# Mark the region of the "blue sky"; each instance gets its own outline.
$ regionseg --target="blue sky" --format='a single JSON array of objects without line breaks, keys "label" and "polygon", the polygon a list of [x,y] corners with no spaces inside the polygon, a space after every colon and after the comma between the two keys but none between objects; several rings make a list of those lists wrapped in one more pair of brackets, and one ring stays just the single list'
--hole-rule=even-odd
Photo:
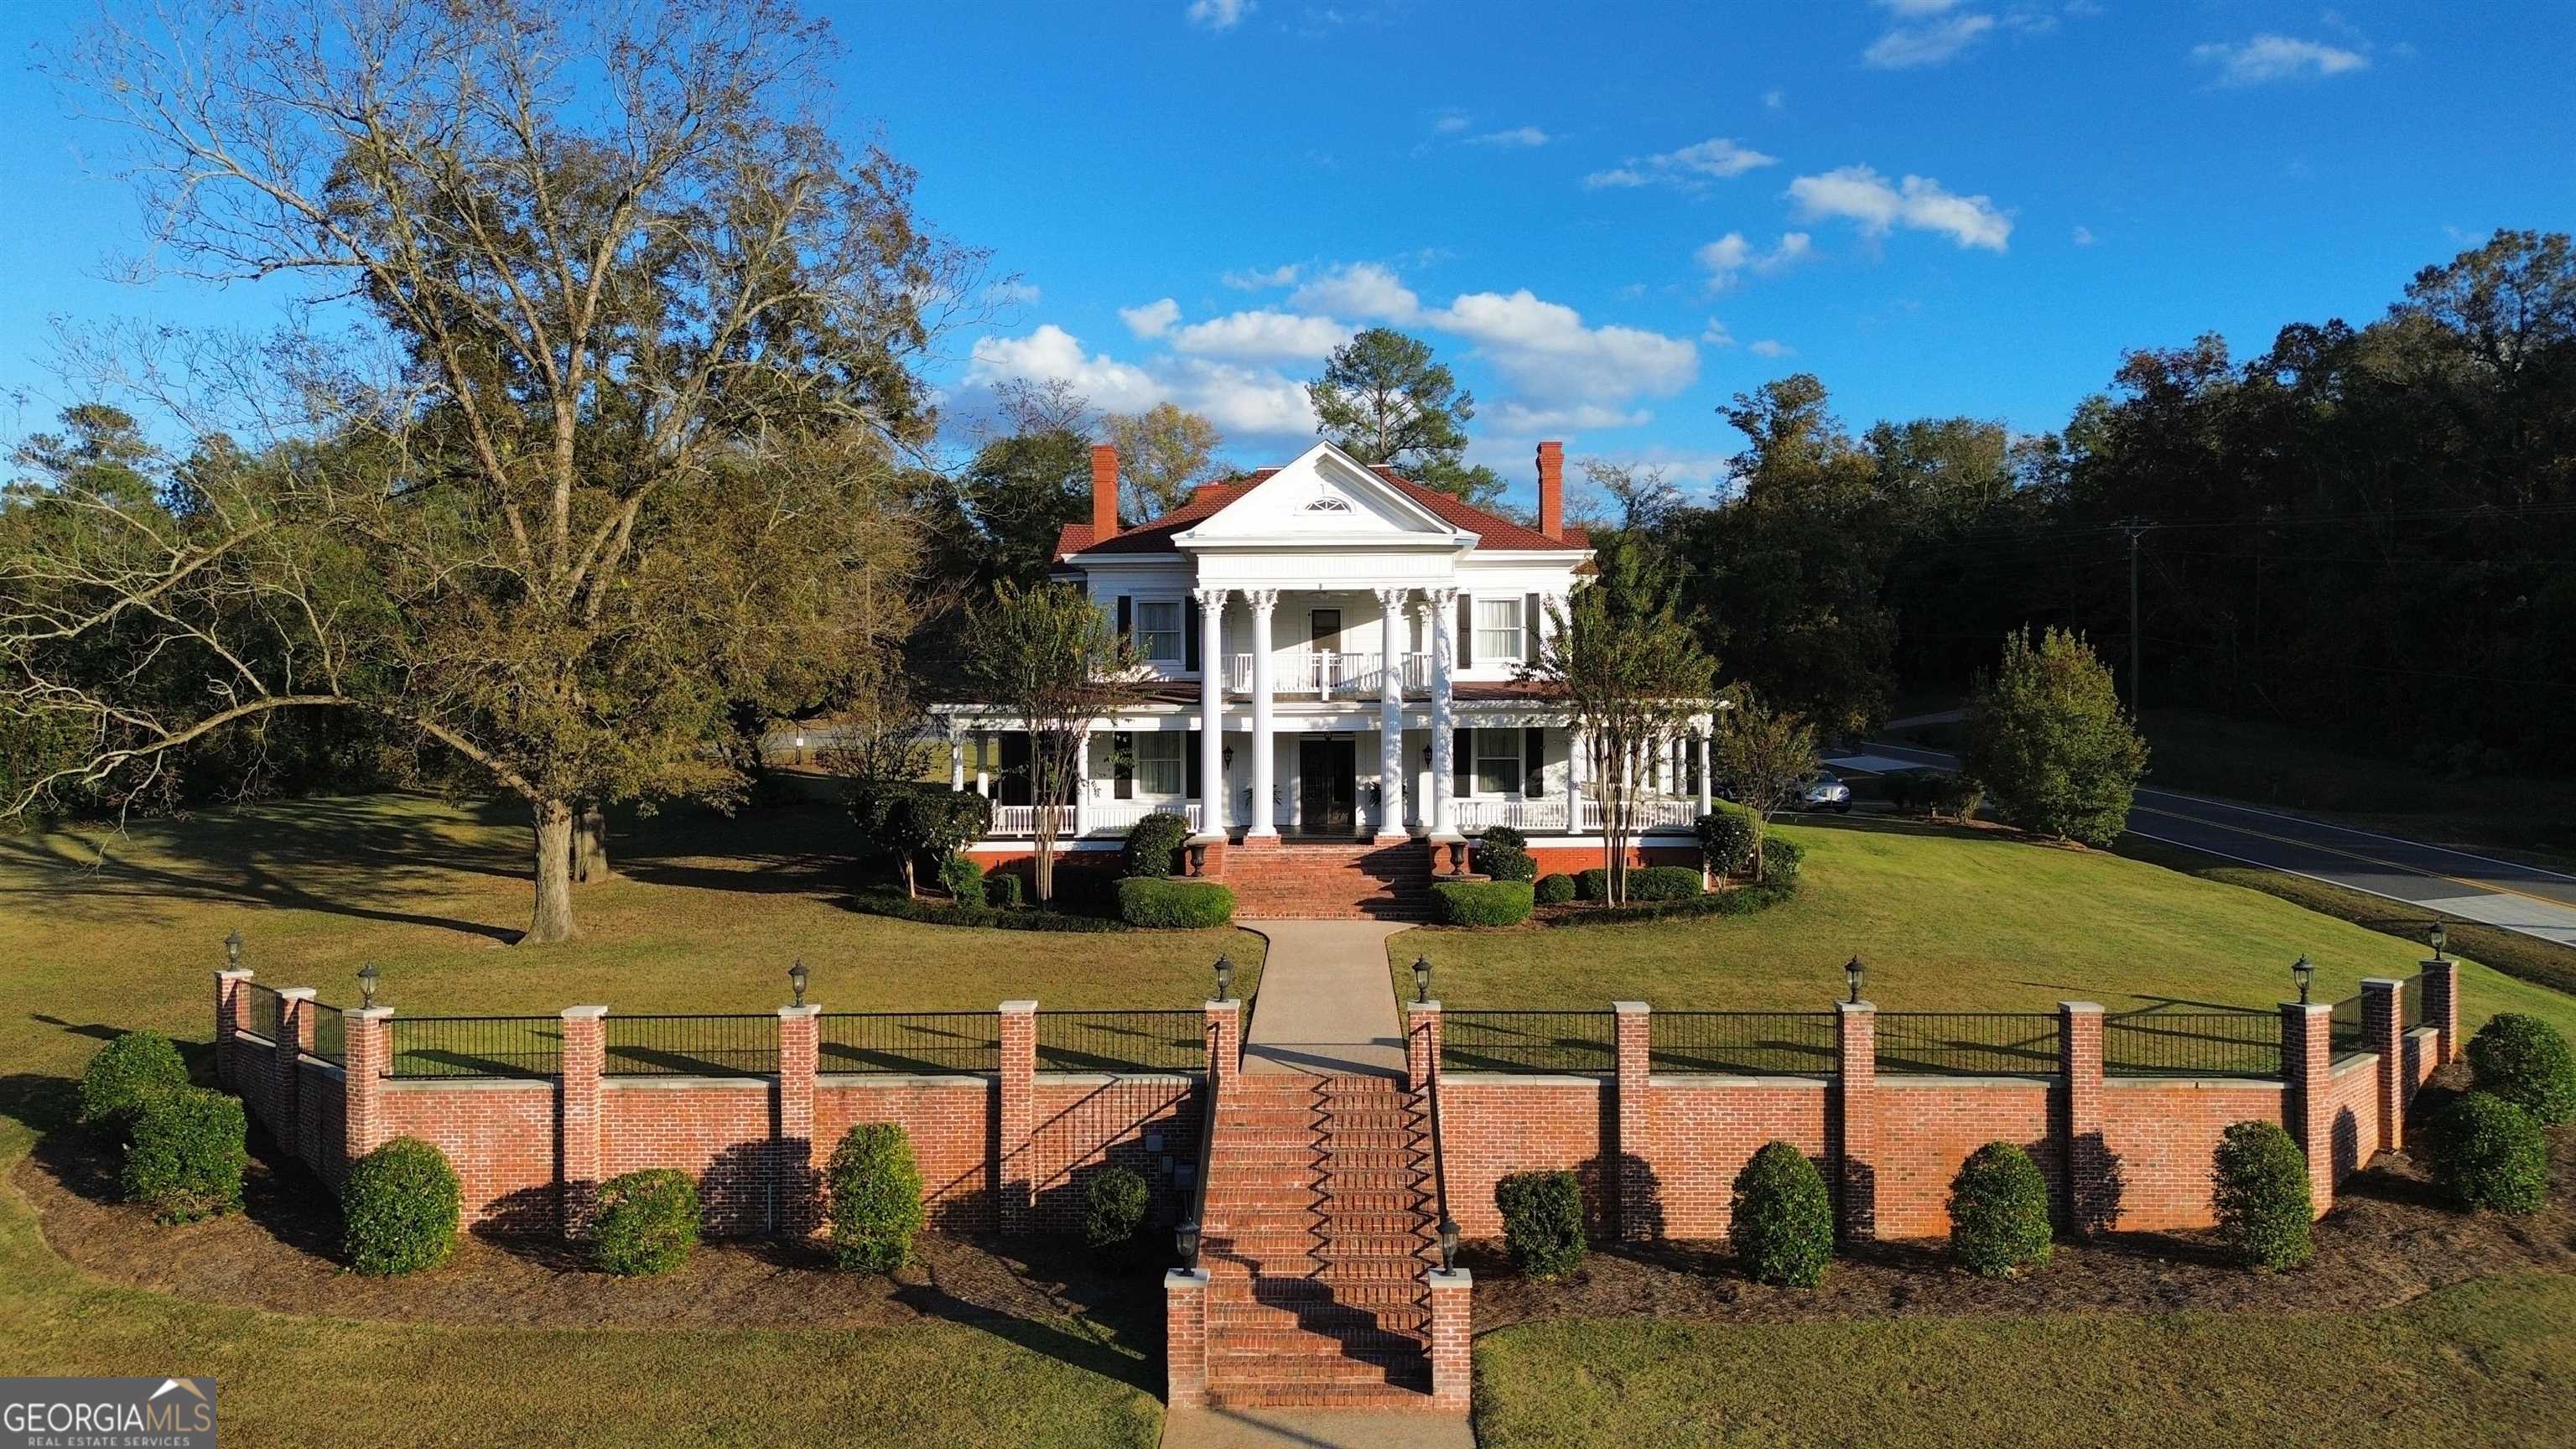
[{"label": "blue sky", "polygon": [[[938,371],[961,420],[997,377],[1062,375],[1117,410],[1168,398],[1213,415],[1241,462],[1283,460],[1307,427],[1299,385],[1352,327],[1383,321],[1429,338],[1479,398],[1475,451],[1526,492],[1532,442],[1559,436],[1574,456],[1664,462],[1689,485],[1709,484],[1741,441],[1715,413],[1731,394],[1793,369],[1821,374],[1848,421],[1962,412],[2041,431],[2106,382],[2124,347],[2176,345],[2214,329],[2250,355],[2287,320],[2376,317],[2412,272],[2501,227],[2576,226],[2568,72],[2576,6],[2351,4],[2335,10],[2261,0],[1857,0],[1621,7],[1284,0],[1154,0],[1150,3],[822,6],[842,28],[842,123],[919,167],[922,214],[1013,277],[988,323],[947,341]],[[1,238],[0,384],[22,396],[13,425],[40,424],[60,398],[40,362],[49,315],[142,315],[184,324],[257,322],[278,299],[257,290],[136,289],[105,280],[99,262],[136,235],[133,203],[103,165],[111,139],[67,117],[44,77],[22,69],[0,97],[0,182],[27,207]],[[0,16],[0,44],[22,55],[69,23],[53,6],[21,5]]]}]

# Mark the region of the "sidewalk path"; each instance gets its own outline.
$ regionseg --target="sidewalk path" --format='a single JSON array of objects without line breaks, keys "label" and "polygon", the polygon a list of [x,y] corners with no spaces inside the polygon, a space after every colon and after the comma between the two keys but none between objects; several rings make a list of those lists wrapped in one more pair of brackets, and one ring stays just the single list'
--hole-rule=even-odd
[{"label": "sidewalk path", "polygon": [[1411,1412],[1273,1409],[1241,1410],[1185,1408],[1169,1412],[1162,1441],[1163,1449],[1474,1449],[1475,1440],[1466,1416]]},{"label": "sidewalk path", "polygon": [[1247,1072],[1402,1075],[1405,1063],[1399,1011],[1387,963],[1386,940],[1408,924],[1368,920],[1264,920],[1246,925],[1269,941],[1244,1054]]}]

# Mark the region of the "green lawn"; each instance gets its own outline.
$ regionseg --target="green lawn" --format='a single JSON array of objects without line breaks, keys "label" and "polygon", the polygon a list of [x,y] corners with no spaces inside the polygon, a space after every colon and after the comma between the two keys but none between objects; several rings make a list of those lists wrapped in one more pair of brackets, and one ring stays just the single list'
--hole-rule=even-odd
[{"label": "green lawn", "polygon": [[[1774,827],[1807,849],[1800,893],[1788,903],[1754,915],[1626,925],[1406,932],[1390,941],[1390,965],[1408,999],[1413,956],[1427,953],[1435,968],[1434,993],[1452,1008],[1591,1008],[1630,998],[1673,1009],[1817,1008],[1843,994],[1842,964],[1855,953],[1867,964],[1867,996],[1887,1010],[2034,1010],[2068,999],[2092,999],[2115,1011],[2167,1000],[2264,1008],[2294,994],[2289,964],[2303,952],[2316,962],[2316,1000],[2349,996],[2363,977],[2412,975],[2422,951],[2406,942],[2252,891],[2109,854],[2048,848],[2005,835],[1859,817]],[[2470,963],[2463,972],[2464,1012],[2471,1027],[2498,1011],[2530,1011],[2576,1035],[2576,999]]]},{"label": "green lawn", "polygon": [[[667,815],[614,838],[620,879],[578,888],[582,940],[529,951],[503,945],[528,915],[526,828],[506,810],[382,796],[308,801],[102,830],[0,838],[0,936],[11,948],[0,997],[0,1178],[66,1113],[66,1086],[106,1034],[145,1026],[197,1045],[211,1040],[211,980],[228,930],[242,931],[246,963],[271,985],[314,984],[330,1002],[354,1001],[353,972],[370,958],[384,971],[384,1000],[407,1013],[543,1013],[587,1001],[626,1011],[764,1011],[785,1000],[788,961],[802,953],[826,1010],[970,1009],[1028,996],[1048,1007],[1191,1007],[1210,993],[1209,964],[1222,949],[1244,967],[1239,991],[1256,985],[1263,942],[1245,932],[1073,935],[955,929],[863,915],[844,909],[846,824],[829,810]],[[95,1282],[45,1249],[23,1195],[0,1186],[0,1374],[216,1373],[228,1443],[314,1445],[550,1443],[1152,1444],[1160,1431],[1150,1345],[1111,1347],[1082,1319],[1018,1322],[1001,1331],[930,1320],[901,1332],[544,1330],[362,1325],[189,1302]]]},{"label": "green lawn", "polygon": [[1634,1319],[1549,1322],[1512,1326],[1477,1341],[1476,1430],[1486,1449],[1654,1446],[2223,1444],[2228,1445],[2533,1445],[2564,1442],[2576,1415],[2576,1278],[2546,1275],[2479,1280],[2379,1313],[2344,1315],[2174,1313],[1752,1325]]}]

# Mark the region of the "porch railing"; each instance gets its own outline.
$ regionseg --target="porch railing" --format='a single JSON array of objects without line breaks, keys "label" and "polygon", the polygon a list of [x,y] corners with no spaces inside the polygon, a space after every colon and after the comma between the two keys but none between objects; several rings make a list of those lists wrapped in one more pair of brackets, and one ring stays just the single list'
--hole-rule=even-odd
[{"label": "porch railing", "polygon": [[[1689,830],[1694,828],[1700,812],[1695,798],[1684,796],[1644,796],[1635,800],[1631,818],[1640,828],[1651,830]],[[1581,801],[1579,833],[1599,833],[1603,829],[1606,810],[1602,801],[1586,795]]]},{"label": "porch railing", "polygon": [[[1185,803],[1111,799],[1086,803],[1081,812],[1082,832],[1089,835],[1121,835],[1147,815],[1157,813],[1182,813],[1193,831],[1199,830],[1202,817],[1201,805],[1195,800]],[[1038,806],[994,804],[988,835],[1001,838],[1029,838],[1035,836]],[[1045,807],[1054,813],[1056,838],[1069,840],[1076,835],[1076,810],[1072,805]]]},{"label": "porch railing", "polygon": [[1459,799],[1455,801],[1458,828],[1464,833],[1475,833],[1494,826],[1503,826],[1528,832],[1565,833],[1568,827],[1569,809],[1567,800],[1560,796],[1555,798],[1510,800]]},{"label": "porch railing", "polygon": [[1033,837],[1037,832],[1038,811],[1042,808],[1054,815],[1054,834],[1058,839],[1073,836],[1075,811],[1072,805],[1041,806],[997,804],[993,806],[992,835],[1013,837]]},{"label": "porch railing", "polygon": [[[1272,657],[1272,687],[1275,694],[1316,694],[1326,698],[1341,696],[1375,698],[1381,689],[1386,660],[1382,653],[1298,650],[1275,652]],[[1399,691],[1416,694],[1430,687],[1430,655],[1414,651],[1397,656]],[[1227,656],[1226,689],[1236,696],[1251,694],[1254,656],[1248,652]]]}]

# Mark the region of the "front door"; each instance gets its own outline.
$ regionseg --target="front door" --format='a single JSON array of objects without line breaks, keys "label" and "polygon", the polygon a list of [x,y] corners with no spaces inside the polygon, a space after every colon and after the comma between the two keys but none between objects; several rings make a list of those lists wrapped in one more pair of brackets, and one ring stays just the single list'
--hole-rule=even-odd
[{"label": "front door", "polygon": [[1307,834],[1350,836],[1357,832],[1355,741],[1349,736],[1302,736],[1299,748],[1299,826]]}]

